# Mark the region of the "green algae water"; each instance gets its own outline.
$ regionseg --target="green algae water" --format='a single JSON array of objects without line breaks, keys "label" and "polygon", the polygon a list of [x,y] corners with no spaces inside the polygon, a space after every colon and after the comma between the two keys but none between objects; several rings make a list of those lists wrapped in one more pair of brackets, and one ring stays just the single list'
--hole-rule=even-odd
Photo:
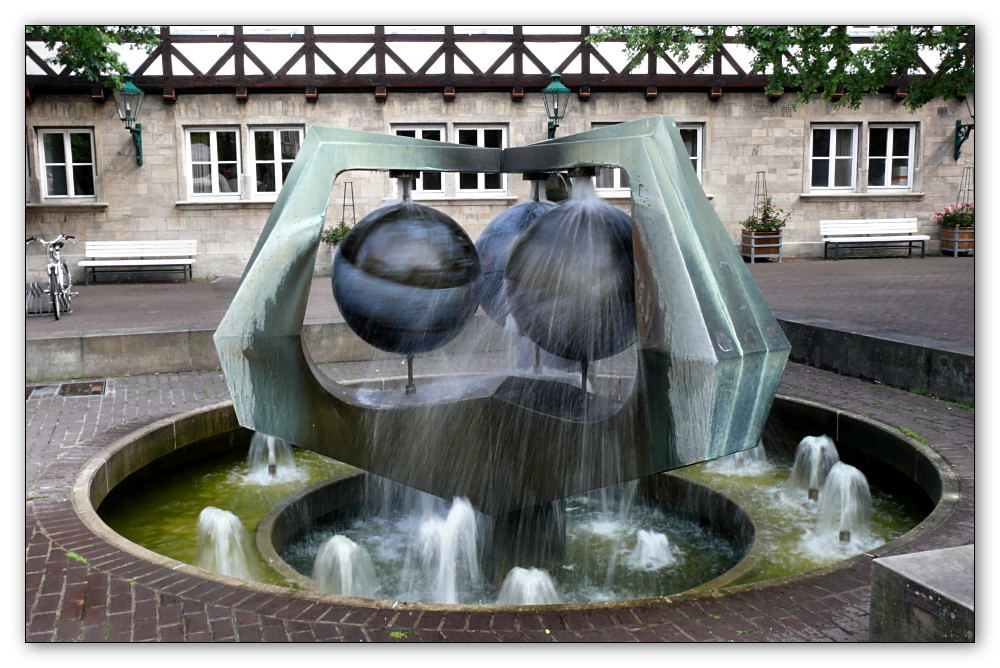
[{"label": "green algae water", "polygon": [[[150,550],[185,563],[198,564],[197,531],[199,513],[209,506],[232,512],[240,519],[252,540],[260,522],[277,502],[301,491],[310,485],[355,470],[349,466],[310,451],[294,448],[295,473],[281,472],[272,480],[251,469],[244,450],[230,451],[161,475],[151,484],[127,484],[115,488],[99,509],[100,517],[118,534]],[[293,586],[263,562],[256,548],[249,551],[253,562],[250,567],[259,575],[260,582],[284,586]]]},{"label": "green algae water", "polygon": [[[600,491],[567,499],[567,555],[563,570],[551,574],[566,602],[615,600],[663,596],[689,588],[720,575],[741,557],[724,538],[657,506],[637,501],[623,504]],[[233,512],[252,536],[273,505],[315,484],[356,469],[310,451],[294,448],[294,472],[287,469],[272,477],[251,469],[245,449],[232,450],[140,482],[128,482],[114,489],[99,509],[102,519],[120,535],[159,554],[195,565],[198,560],[197,530],[199,513],[209,506]],[[757,526],[758,541],[767,545],[766,558],[734,584],[757,582],[807,571],[836,562],[892,540],[914,527],[924,514],[882,489],[872,488],[873,511],[869,533],[844,544],[816,534],[816,505],[789,484],[791,461],[771,461],[758,470],[724,473],[714,461],[688,467],[675,472],[729,496],[749,514]],[[312,562],[321,543],[335,533],[344,534],[367,548],[378,564],[379,596],[404,600],[435,600],[407,570],[414,560],[413,530],[428,519],[404,512],[394,517],[361,517],[346,525],[317,527],[286,547],[283,557],[302,574],[311,576]],[[251,566],[260,582],[282,586],[296,586],[268,567],[254,548]],[[485,581],[455,602],[489,604],[495,602],[496,588]],[[446,502],[437,498],[432,502],[446,508]]]},{"label": "green algae water", "polygon": [[898,538],[918,524],[926,515],[913,505],[903,502],[889,491],[871,486],[872,510],[870,529],[866,535],[853,537],[849,542],[841,543],[836,535],[822,535],[817,530],[817,503],[808,499],[805,491],[790,485],[791,461],[774,455],[766,464],[740,473],[708,462],[684,468],[677,473],[726,494],[740,505],[756,523],[757,541],[767,545],[765,556],[756,566],[732,584],[746,584],[804,572],[841,561]]}]

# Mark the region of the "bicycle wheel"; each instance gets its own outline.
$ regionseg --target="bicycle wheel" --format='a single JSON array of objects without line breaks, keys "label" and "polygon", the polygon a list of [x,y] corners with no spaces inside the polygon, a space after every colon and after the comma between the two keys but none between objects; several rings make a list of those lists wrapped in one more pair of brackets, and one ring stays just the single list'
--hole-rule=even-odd
[{"label": "bicycle wheel", "polygon": [[63,302],[64,312],[68,313],[72,311],[71,300],[73,295],[72,290],[72,281],[68,266],[65,260],[61,260],[59,265],[60,283],[60,291]]},{"label": "bicycle wheel", "polygon": [[49,270],[49,290],[52,309],[55,320],[60,320],[60,286],[57,272],[55,268]]}]

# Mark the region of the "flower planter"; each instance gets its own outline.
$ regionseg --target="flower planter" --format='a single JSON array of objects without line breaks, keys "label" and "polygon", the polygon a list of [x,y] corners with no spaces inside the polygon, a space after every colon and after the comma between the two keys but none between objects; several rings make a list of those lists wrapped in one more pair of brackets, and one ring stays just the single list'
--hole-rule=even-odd
[{"label": "flower planter", "polygon": [[775,232],[754,232],[742,229],[741,250],[742,256],[750,259],[751,263],[758,258],[770,259],[777,258],[778,262],[782,262],[781,251],[783,233],[779,231]]},{"label": "flower planter", "polygon": [[974,253],[974,244],[975,240],[974,227],[941,227],[941,241],[940,246],[942,254],[946,255],[950,254],[956,257],[960,254],[966,255]]}]

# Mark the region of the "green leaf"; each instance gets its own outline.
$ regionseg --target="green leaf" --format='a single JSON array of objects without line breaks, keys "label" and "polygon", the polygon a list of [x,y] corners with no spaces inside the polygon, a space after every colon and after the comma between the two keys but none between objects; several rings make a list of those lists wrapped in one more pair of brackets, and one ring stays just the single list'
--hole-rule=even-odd
[{"label": "green leaf", "polygon": [[67,557],[71,558],[84,564],[89,565],[88,560],[80,555],[72,551],[69,551],[65,553]]}]

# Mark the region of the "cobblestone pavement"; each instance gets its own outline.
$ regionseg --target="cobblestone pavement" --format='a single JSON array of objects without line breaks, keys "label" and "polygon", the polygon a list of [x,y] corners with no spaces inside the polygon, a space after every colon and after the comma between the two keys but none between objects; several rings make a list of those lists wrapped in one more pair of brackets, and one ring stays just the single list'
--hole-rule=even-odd
[{"label": "cobblestone pavement", "polygon": [[[68,497],[76,473],[95,452],[129,431],[166,416],[229,399],[221,373],[193,372],[109,378],[106,395],[70,398],[37,391],[26,400],[25,616],[27,641],[376,641],[382,642],[769,641],[865,641],[868,634],[871,557],[883,555],[877,550],[844,566],[769,584],[743,586],[699,596],[681,596],[667,602],[596,609],[478,610],[423,610],[407,606],[347,605],[333,599],[298,594],[257,592],[161,567],[124,552],[92,533],[72,511]],[[906,552],[973,543],[974,539],[974,411],[938,400],[789,363],[779,393],[809,399],[880,420],[932,445],[956,469],[962,484],[962,502],[943,523],[906,546]],[[370,371],[365,366],[338,365],[337,375],[345,377]]]}]

